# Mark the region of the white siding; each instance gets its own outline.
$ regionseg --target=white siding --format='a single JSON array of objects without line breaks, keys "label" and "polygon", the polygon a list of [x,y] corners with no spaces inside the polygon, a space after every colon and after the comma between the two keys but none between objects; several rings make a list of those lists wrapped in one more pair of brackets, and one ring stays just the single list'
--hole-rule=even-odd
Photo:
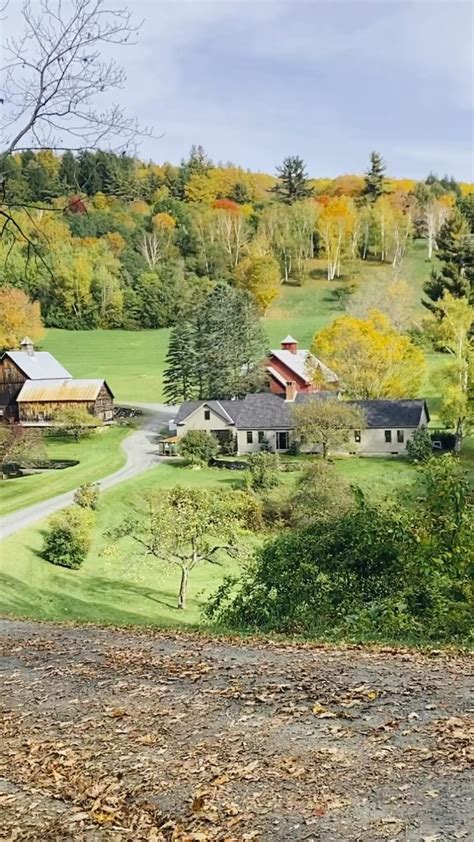
[{"label": "white siding", "polygon": [[206,409],[206,406],[201,406],[185,419],[185,422],[177,427],[177,435],[180,439],[190,430],[202,430],[208,432],[215,430],[225,430],[227,429],[234,430],[234,425],[219,416],[209,408],[210,414],[210,420],[206,419],[204,414]]},{"label": "white siding", "polygon": [[[258,430],[253,430],[253,443],[247,443],[247,430],[237,430],[237,451],[239,455],[258,452],[261,450],[261,443],[258,442]],[[276,451],[276,430],[263,430],[265,439],[267,440],[272,450]],[[289,431],[289,443],[291,443],[292,437],[291,431]],[[277,451],[281,453],[286,451]]]},{"label": "white siding", "polygon": [[[379,428],[370,428],[361,430],[361,439],[360,443],[355,442],[353,431],[350,435],[349,444],[341,449],[341,452],[357,453],[363,455],[380,455],[401,454],[406,452],[406,442],[413,434],[416,428],[385,428],[391,430],[391,442],[385,442],[385,429]],[[403,434],[404,442],[398,442],[398,433],[399,429]]]}]

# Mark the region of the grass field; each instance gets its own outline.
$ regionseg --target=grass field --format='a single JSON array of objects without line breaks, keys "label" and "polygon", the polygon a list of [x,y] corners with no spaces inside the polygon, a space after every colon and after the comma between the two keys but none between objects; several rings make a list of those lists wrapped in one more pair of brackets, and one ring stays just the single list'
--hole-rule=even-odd
[{"label": "grass field", "polygon": [[[135,557],[132,544],[125,542],[111,555],[103,553],[106,542],[103,537],[106,530],[118,524],[130,510],[132,500],[138,504],[147,490],[155,488],[169,488],[178,485],[231,489],[242,483],[242,478],[230,472],[213,469],[192,470],[175,462],[162,465],[107,492],[102,496],[93,546],[87,560],[79,571],[69,571],[49,564],[40,557],[44,524],[30,528],[4,540],[0,560],[0,613],[44,619],[64,619],[119,624],[137,623],[163,626],[192,625],[200,622],[202,606],[209,594],[217,588],[225,574],[237,571],[236,562],[225,559],[222,567],[204,564],[193,571],[190,581],[188,610],[181,612],[175,607],[179,575],[177,570],[163,567],[160,563]],[[414,478],[413,468],[406,462],[382,459],[341,459],[336,462],[337,469],[368,492],[404,494]],[[297,477],[296,473],[282,474],[282,482],[290,486]]]},{"label": "grass field", "polygon": [[0,510],[3,515],[73,489],[82,484],[99,479],[119,469],[125,463],[125,456],[120,444],[130,431],[125,427],[111,427],[102,429],[92,436],[78,442],[65,438],[49,438],[45,441],[48,458],[79,460],[79,464],[65,469],[45,471],[34,475],[4,481],[0,483]]},{"label": "grass field", "polygon": [[[166,329],[135,332],[98,330],[72,332],[50,328],[42,346],[57,357],[75,377],[105,377],[118,400],[128,401],[157,402],[162,400],[162,378],[170,331]],[[381,267],[376,263],[360,263],[354,275],[330,282],[324,278],[324,262],[319,260],[310,261],[308,276],[302,286],[283,286],[280,296],[265,318],[264,323],[270,346],[278,347],[282,338],[289,332],[299,340],[301,347],[308,347],[315,332],[342,313],[330,295],[334,288],[352,280],[362,283]],[[429,273],[430,265],[426,260],[426,244],[417,241],[403,263],[402,274],[414,289],[415,300],[419,302],[423,282]],[[435,365],[442,355],[434,355]]]}]

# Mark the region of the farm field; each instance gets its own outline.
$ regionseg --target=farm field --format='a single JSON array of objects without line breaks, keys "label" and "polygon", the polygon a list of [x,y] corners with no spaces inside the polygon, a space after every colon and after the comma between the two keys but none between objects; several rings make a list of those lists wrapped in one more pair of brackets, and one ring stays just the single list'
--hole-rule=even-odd
[{"label": "farm field", "polygon": [[[77,331],[50,329],[42,345],[61,361],[75,377],[104,377],[119,401],[158,402],[163,399],[162,380],[170,330],[166,329],[137,331],[111,330]],[[379,264],[359,262],[353,275],[329,282],[325,278],[324,260],[312,260],[310,264],[307,278],[302,286],[283,286],[280,297],[269,310],[264,323],[270,347],[278,347],[282,338],[290,331],[299,341],[301,347],[308,347],[315,332],[342,313],[332,296],[333,289],[351,281],[362,283],[381,268]],[[413,286],[416,303],[420,299],[423,282],[431,269],[426,259],[426,243],[417,240],[402,266],[401,275]],[[443,355],[433,355],[432,366],[436,367]],[[420,302],[417,306],[421,314],[426,312]],[[431,384],[426,383],[426,394],[432,391]]]},{"label": "farm field", "polygon": [[97,480],[119,469],[125,463],[125,455],[120,445],[130,430],[124,427],[109,427],[101,430],[91,437],[75,442],[71,439],[57,437],[45,439],[47,457],[51,459],[80,460],[78,465],[59,470],[49,470],[34,475],[6,480],[0,483],[0,509],[3,515],[24,507],[32,505],[44,499],[72,490],[85,483]]},{"label": "farm field", "polygon": [[[120,625],[141,624],[161,626],[194,625],[201,621],[201,608],[210,593],[216,589],[226,574],[237,571],[236,563],[224,558],[222,566],[202,564],[194,570],[190,579],[188,607],[185,613],[176,609],[176,596],[180,571],[167,568],[157,562],[135,558],[129,543],[125,542],[112,554],[105,552],[104,532],[118,524],[130,510],[131,501],[140,501],[148,489],[173,487],[176,483],[184,486],[229,489],[239,486],[242,480],[233,473],[216,469],[193,470],[175,462],[161,465],[134,479],[123,483],[102,495],[92,549],[86,561],[78,571],[70,571],[51,565],[40,557],[43,524],[28,528],[4,540],[0,561],[0,613],[54,620],[69,619]],[[341,459],[336,462],[338,470],[370,494],[405,493],[414,478],[414,469],[406,462],[382,459]],[[299,475],[295,473],[282,474],[282,484],[291,485]]]}]

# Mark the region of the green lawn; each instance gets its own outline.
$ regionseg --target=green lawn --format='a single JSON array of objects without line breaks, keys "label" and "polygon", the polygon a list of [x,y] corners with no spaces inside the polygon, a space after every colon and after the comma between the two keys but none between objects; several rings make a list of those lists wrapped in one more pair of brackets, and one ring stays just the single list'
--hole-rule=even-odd
[{"label": "green lawn", "polygon": [[[127,401],[157,402],[162,400],[162,378],[169,336],[168,329],[131,332],[121,330],[109,331],[101,330],[73,332],[50,328],[42,346],[57,357],[75,377],[105,377],[118,400]],[[282,286],[280,297],[270,309],[264,323],[270,346],[278,347],[282,338],[290,332],[298,339],[302,347],[308,347],[315,332],[342,313],[330,295],[333,289],[352,280],[362,282],[381,267],[378,263],[359,263],[353,275],[329,282],[325,279],[324,260],[312,260],[308,268],[308,276],[302,286]],[[403,265],[403,275],[413,286],[417,301],[420,297],[422,285],[430,270],[430,265],[426,260],[426,244],[420,240],[414,244]],[[435,361],[441,359],[443,355],[434,355]]]},{"label": "green lawn", "polygon": [[[205,564],[193,571],[190,581],[188,610],[182,613],[175,607],[179,573],[151,560],[137,559],[130,542],[124,542],[114,554],[103,553],[106,542],[103,537],[106,530],[119,523],[130,510],[131,500],[139,504],[145,491],[154,488],[169,488],[177,484],[221,489],[239,487],[243,477],[232,472],[215,469],[194,470],[173,462],[156,468],[107,492],[102,496],[93,546],[87,560],[79,571],[68,571],[45,562],[40,556],[43,524],[29,528],[6,539],[3,543],[0,561],[0,613],[46,619],[64,619],[119,624],[148,624],[167,626],[198,624],[201,619],[201,608],[208,595],[215,590],[226,573],[237,571],[236,562],[225,559],[222,567]],[[413,478],[413,468],[405,462],[380,459],[341,459],[336,462],[338,470],[368,491],[388,492],[406,488]],[[289,485],[296,480],[298,473],[282,474],[282,484]]]},{"label": "green lawn", "polygon": [[65,469],[45,471],[34,475],[4,481],[0,483],[0,511],[3,515],[73,489],[84,483],[97,480],[119,469],[125,463],[125,455],[120,445],[130,430],[125,427],[110,427],[99,430],[92,436],[76,442],[66,438],[46,438],[46,448],[48,457],[52,459],[62,459],[79,460],[79,464]]}]

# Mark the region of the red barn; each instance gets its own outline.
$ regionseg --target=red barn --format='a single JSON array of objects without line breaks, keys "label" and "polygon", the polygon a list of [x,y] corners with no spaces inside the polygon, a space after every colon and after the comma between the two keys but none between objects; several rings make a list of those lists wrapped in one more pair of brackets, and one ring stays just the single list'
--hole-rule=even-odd
[{"label": "red barn", "polygon": [[276,394],[286,394],[289,389],[295,393],[309,393],[332,388],[337,389],[339,384],[338,376],[307,349],[298,350],[298,342],[289,334],[281,343],[281,349],[270,351],[266,370],[269,375],[271,391]]}]

